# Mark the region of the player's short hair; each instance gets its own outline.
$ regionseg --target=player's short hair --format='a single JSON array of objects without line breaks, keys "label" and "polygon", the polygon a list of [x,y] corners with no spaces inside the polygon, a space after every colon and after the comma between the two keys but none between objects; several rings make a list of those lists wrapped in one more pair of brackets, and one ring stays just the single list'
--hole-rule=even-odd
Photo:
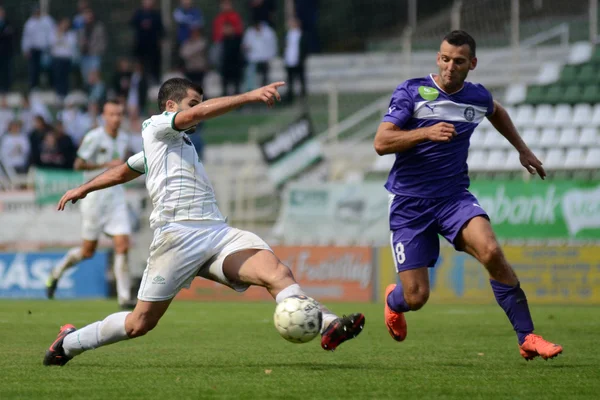
[{"label": "player's short hair", "polygon": [[468,45],[470,49],[471,57],[476,57],[476,43],[473,37],[465,31],[461,30],[454,30],[446,35],[443,40],[454,46]]},{"label": "player's short hair", "polygon": [[203,94],[203,88],[187,79],[181,78],[171,78],[163,83],[159,89],[158,98],[158,105],[160,112],[165,111],[167,101],[171,100],[179,104],[187,95],[188,89],[192,89],[202,96]]},{"label": "player's short hair", "polygon": [[107,99],[102,106],[102,107],[104,111],[105,106],[111,104],[109,105],[123,106],[122,102],[116,99]]}]

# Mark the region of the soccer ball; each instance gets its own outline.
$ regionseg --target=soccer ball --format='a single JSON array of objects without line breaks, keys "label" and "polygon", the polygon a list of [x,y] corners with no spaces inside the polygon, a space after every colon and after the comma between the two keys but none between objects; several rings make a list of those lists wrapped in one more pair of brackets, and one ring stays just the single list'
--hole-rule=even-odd
[{"label": "soccer ball", "polygon": [[319,305],[314,299],[304,296],[292,296],[285,299],[277,305],[274,315],[274,323],[276,328],[282,337],[287,340],[294,343],[305,343],[310,341],[316,337],[320,332],[322,321],[322,313]]}]

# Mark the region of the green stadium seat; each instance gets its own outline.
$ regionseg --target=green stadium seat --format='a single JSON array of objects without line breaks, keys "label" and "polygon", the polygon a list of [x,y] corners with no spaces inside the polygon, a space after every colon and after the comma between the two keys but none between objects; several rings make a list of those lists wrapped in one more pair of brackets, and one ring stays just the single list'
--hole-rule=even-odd
[{"label": "green stadium seat", "polygon": [[577,77],[578,73],[578,70],[576,66],[570,65],[565,65],[561,72],[560,77],[560,81],[567,83],[573,82]]},{"label": "green stadium seat", "polygon": [[599,103],[600,101],[600,88],[599,86],[595,84],[590,84],[592,85],[586,85],[584,88],[583,93],[581,99],[582,102],[587,103]]},{"label": "green stadium seat", "polygon": [[600,46],[597,46],[592,56],[591,61],[597,64],[600,64]]},{"label": "green stadium seat", "polygon": [[544,101],[545,93],[545,87],[541,86],[532,86],[528,88],[526,96],[525,103],[536,105],[541,103]]},{"label": "green stadium seat", "polygon": [[581,100],[582,95],[580,86],[578,85],[570,85],[566,87],[566,88],[563,95],[563,102],[567,104],[571,104],[571,105],[579,103],[583,100]]},{"label": "green stadium seat", "polygon": [[589,63],[588,64],[584,64],[581,68],[577,76],[577,82],[581,84],[589,84],[595,82],[596,82],[596,69],[593,64]]},{"label": "green stadium seat", "polygon": [[565,102],[563,100],[565,92],[564,87],[560,85],[553,85],[551,86],[550,86],[544,98],[544,103],[552,104],[554,104],[552,105]]}]

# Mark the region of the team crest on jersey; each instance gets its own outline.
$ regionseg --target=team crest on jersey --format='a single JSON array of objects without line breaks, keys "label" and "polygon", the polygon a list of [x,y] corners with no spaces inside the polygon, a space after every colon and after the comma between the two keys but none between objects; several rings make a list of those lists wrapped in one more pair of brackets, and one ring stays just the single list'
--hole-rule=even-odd
[{"label": "team crest on jersey", "polygon": [[475,112],[474,108],[469,106],[465,109],[464,114],[465,119],[469,122],[471,122],[474,120],[475,116]]},{"label": "team crest on jersey", "polygon": [[191,141],[187,136],[187,135],[184,134],[182,137],[184,142],[188,145],[192,146],[192,142]]}]

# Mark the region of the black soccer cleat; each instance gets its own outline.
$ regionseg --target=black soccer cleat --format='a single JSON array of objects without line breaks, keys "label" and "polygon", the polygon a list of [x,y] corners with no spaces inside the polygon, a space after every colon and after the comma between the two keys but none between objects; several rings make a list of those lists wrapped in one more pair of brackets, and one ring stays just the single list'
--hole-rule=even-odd
[{"label": "black soccer cleat", "polygon": [[46,352],[43,361],[43,365],[48,366],[64,366],[71,358],[66,355],[63,348],[63,343],[65,336],[77,330],[72,324],[68,324],[61,327],[59,333],[57,337]]},{"label": "black soccer cleat", "polygon": [[324,350],[333,351],[342,343],[357,336],[362,332],[365,322],[365,316],[361,313],[356,313],[349,316],[343,316],[332,321],[322,334],[321,345]]},{"label": "black soccer cleat", "polygon": [[48,299],[53,299],[54,297],[55,292],[57,288],[58,280],[56,279],[51,275],[48,279],[46,283],[46,294]]}]

